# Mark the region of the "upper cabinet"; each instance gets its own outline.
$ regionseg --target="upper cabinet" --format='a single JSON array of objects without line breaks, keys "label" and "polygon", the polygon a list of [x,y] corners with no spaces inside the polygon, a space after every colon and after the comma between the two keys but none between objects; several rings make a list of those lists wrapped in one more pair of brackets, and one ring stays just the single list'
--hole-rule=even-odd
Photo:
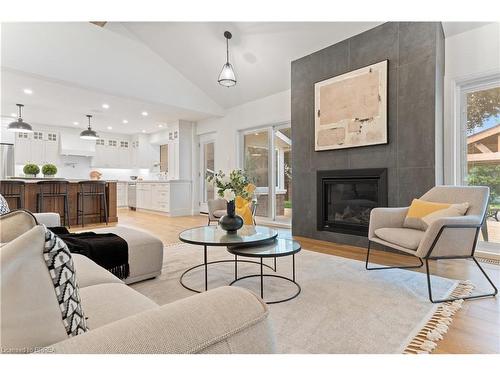
[{"label": "upper cabinet", "polygon": [[129,138],[117,135],[108,135],[96,140],[96,153],[91,162],[92,167],[109,168],[124,168],[128,169],[135,168],[142,168],[149,169],[153,167],[155,163],[159,162],[159,147],[151,144],[147,135],[136,135]]},{"label": "upper cabinet", "polygon": [[21,164],[34,163],[40,165],[49,163],[53,164],[57,164],[60,162],[59,153],[59,133],[52,131],[35,131],[32,133],[16,133],[15,142],[15,160],[16,164]]}]

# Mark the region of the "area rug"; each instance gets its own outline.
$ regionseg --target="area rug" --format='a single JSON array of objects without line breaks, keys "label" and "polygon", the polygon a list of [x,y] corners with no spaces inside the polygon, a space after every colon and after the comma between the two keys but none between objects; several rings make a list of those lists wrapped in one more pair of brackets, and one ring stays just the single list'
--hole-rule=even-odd
[{"label": "area rug", "polygon": [[[427,293],[426,274],[400,269],[365,271],[364,262],[303,250],[296,257],[296,279],[303,289],[298,297],[290,301],[279,304],[270,305],[270,316],[276,337],[278,353],[427,353],[432,351],[451,323],[453,314],[459,309],[462,301],[437,305],[430,303]],[[182,287],[179,282],[180,275],[188,268],[202,262],[203,254],[202,247],[188,244],[175,244],[165,247],[163,272],[158,278],[130,285],[135,289],[161,305],[196,294]],[[433,293],[435,298],[470,294],[473,285],[455,280],[432,276]],[[229,284],[234,278],[234,263],[220,263],[209,265],[208,279],[210,289]],[[293,295],[297,288],[283,279],[267,278],[264,284],[264,300],[282,299]],[[187,285],[196,289],[202,289],[204,284],[203,266],[188,274],[184,280]],[[292,270],[291,256],[277,259],[277,274],[291,277]],[[235,259],[222,247],[209,247],[208,261],[228,259]],[[238,282],[237,286],[247,288],[259,294],[260,289],[259,278],[250,278]],[[239,276],[258,273],[260,268],[257,264],[241,263],[238,267]],[[272,260],[266,260],[272,267]]]}]

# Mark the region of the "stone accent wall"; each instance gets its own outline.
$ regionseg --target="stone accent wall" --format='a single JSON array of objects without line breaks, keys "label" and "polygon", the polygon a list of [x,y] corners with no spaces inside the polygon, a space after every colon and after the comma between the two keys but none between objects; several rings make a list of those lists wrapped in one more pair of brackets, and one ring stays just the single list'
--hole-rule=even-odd
[{"label": "stone accent wall", "polygon": [[[291,107],[293,178],[293,211],[292,232],[296,235],[342,243],[364,246],[367,242],[365,237],[321,231],[316,229],[316,170],[372,168],[388,168],[388,206],[408,205],[413,197],[418,197],[435,184],[436,169],[440,170],[441,166],[436,164],[436,129],[442,128],[442,90],[444,74],[444,36],[441,23],[389,22],[292,62],[291,71]],[[388,59],[388,144],[357,148],[314,152],[314,83],[381,61]]]}]

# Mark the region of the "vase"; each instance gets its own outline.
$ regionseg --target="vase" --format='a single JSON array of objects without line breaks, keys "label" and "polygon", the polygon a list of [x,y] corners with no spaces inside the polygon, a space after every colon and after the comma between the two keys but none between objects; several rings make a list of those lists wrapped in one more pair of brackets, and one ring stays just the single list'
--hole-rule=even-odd
[{"label": "vase", "polygon": [[219,220],[219,224],[221,228],[225,230],[229,233],[234,233],[243,226],[243,219],[235,213],[235,202],[234,200],[227,203],[227,214],[223,216]]}]

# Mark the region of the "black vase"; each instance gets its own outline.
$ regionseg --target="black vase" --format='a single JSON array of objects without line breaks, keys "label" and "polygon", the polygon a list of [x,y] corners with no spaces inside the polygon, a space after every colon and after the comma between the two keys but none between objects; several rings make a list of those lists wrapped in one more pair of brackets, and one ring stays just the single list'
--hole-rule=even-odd
[{"label": "black vase", "polygon": [[234,233],[243,226],[243,219],[239,216],[235,214],[235,202],[234,200],[227,203],[227,215],[222,216],[219,220],[219,224],[221,228],[225,230],[229,233]]}]

